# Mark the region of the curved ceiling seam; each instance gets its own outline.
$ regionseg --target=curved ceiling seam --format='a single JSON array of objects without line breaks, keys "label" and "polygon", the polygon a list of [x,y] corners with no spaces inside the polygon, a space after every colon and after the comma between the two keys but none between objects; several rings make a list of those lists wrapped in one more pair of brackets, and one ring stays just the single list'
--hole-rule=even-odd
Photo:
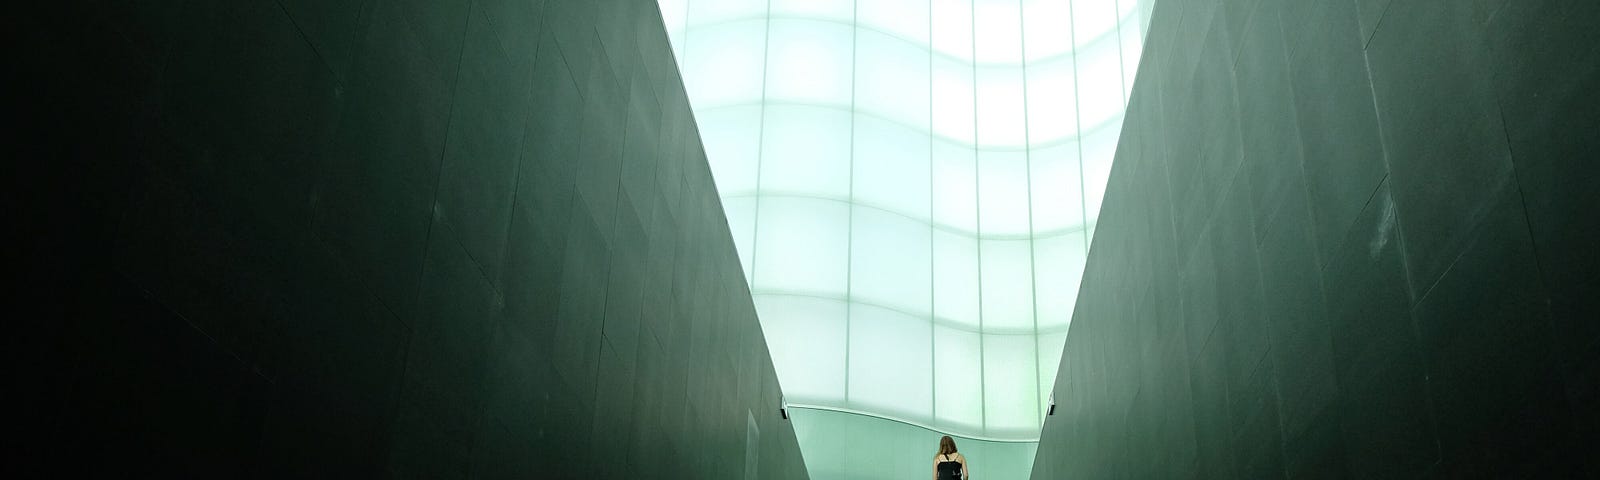
[{"label": "curved ceiling seam", "polygon": [[[1139,18],[1135,10],[1080,8],[1075,20],[1066,4],[1060,13],[1029,19],[1033,3],[998,6],[929,3],[928,11],[875,10],[858,0],[855,15],[748,8],[763,0],[741,0],[683,14],[684,38],[703,31],[696,47],[718,52],[691,64],[678,62],[699,96],[717,103],[690,102],[691,110],[708,117],[706,144],[718,142],[731,188],[721,192],[741,247],[756,240],[789,237],[794,250],[743,255],[741,260],[777,273],[768,282],[749,281],[747,291],[799,338],[832,339],[839,325],[821,320],[854,311],[879,323],[859,325],[872,347],[845,348],[846,396],[838,399],[831,368],[811,373],[801,363],[791,369],[801,395],[839,403],[873,417],[904,416],[931,430],[1009,436],[1035,435],[1019,408],[1043,406],[1050,384],[1042,364],[1056,361],[1060,339],[1070,328],[1075,292],[1105,183],[1102,175],[1125,114],[1126,69],[1117,62],[1141,41],[1118,34]],[[897,331],[930,333],[959,349],[951,354],[977,367],[959,369],[951,381],[974,387],[976,393],[944,394],[945,379],[904,380],[906,358],[920,357],[922,338],[902,348],[884,341]],[[781,164],[802,175],[786,179],[780,171],[751,173],[742,166],[758,150],[770,156],[793,149]],[[744,133],[757,118],[763,123],[794,125],[792,137],[749,145]],[[863,169],[839,166],[831,159],[848,154],[856,164],[863,155],[877,166]],[[764,39],[798,49],[752,51],[742,46]],[[845,212],[868,223],[870,232],[843,230]],[[889,283],[928,274],[929,291]],[[1071,84],[1072,88],[1034,98],[1029,87]],[[773,84],[773,95],[745,101],[776,76],[790,80]],[[1011,132],[998,137],[956,131],[980,126]],[[862,364],[848,355],[851,349],[883,362]],[[848,178],[853,186],[847,194],[827,188]],[[789,25],[763,31],[747,19]],[[768,59],[781,65],[792,52],[793,67],[763,68]],[[1020,37],[1025,46],[983,41]],[[984,308],[991,301],[1033,308]],[[975,102],[990,94],[1002,102],[980,106]],[[910,403],[893,400],[894,394],[916,396]],[[824,82],[811,89],[796,86],[813,80]],[[770,215],[763,198],[777,199]],[[1014,29],[1000,16],[1021,22]],[[973,109],[954,108],[971,99]],[[982,287],[997,280],[995,293]],[[765,219],[786,216],[769,227]],[[747,106],[772,110],[732,110]],[[1021,222],[1023,207],[1033,211]]]},{"label": "curved ceiling seam", "polygon": [[693,109],[709,113],[720,110],[768,105],[827,109],[842,113],[847,113],[873,117],[900,126],[918,133],[929,135],[949,146],[960,148],[972,148],[981,152],[1020,152],[1032,149],[1044,149],[1082,141],[1109,128],[1121,126],[1125,112],[1118,112],[1090,124],[1089,128],[1079,128],[1073,129],[1083,134],[1051,137],[1028,145],[1004,144],[981,144],[960,139],[917,125],[871,110],[854,110],[831,103],[812,103],[789,100],[767,101],[749,100],[736,103],[719,103]]},{"label": "curved ceiling seam", "polygon": [[815,410],[823,410],[868,417],[895,422],[967,440],[995,443],[1035,443],[1039,442],[1039,437],[996,437],[966,434],[961,432],[945,430],[935,425],[931,425],[890,415],[878,414],[846,407],[801,403],[789,403],[788,407]]},{"label": "curved ceiling seam", "polygon": [[849,295],[815,292],[811,292],[751,287],[750,291],[751,297],[794,297],[838,302],[847,305],[863,305],[890,311],[921,320],[928,320],[935,325],[948,327],[958,331],[988,336],[1036,336],[1063,333],[1068,332],[1068,322],[1041,329],[1037,335],[1031,330],[1016,330],[1004,328],[988,331],[970,328],[976,322],[966,322],[937,315],[932,312],[924,313],[911,311],[895,306],[868,300],[862,300]]},{"label": "curved ceiling seam", "polygon": [[1137,21],[1136,15],[1130,14],[1118,19],[1105,31],[1099,33],[1080,44],[1074,43],[1071,49],[1033,58],[1025,58],[1020,62],[992,61],[980,61],[975,58],[968,58],[947,53],[933,46],[931,41],[923,42],[884,28],[880,25],[853,23],[826,17],[813,17],[796,14],[774,14],[763,16],[742,16],[695,24],[690,22],[685,29],[715,28],[741,22],[767,19],[823,22],[872,31],[928,51],[941,58],[965,64],[973,64],[980,67],[1020,66],[1021,64],[1070,58],[1074,52],[1102,42],[1111,42],[1120,43],[1117,27],[1125,23]]},{"label": "curved ceiling seam", "polygon": [[1012,241],[1050,239],[1087,231],[1095,222],[1074,225],[1063,228],[1054,228],[1047,230],[1027,232],[979,232],[962,228],[935,220],[926,219],[872,203],[842,199],[823,195],[782,191],[762,191],[754,193],[742,192],[720,195],[724,199],[789,198],[828,201],[877,210],[889,214],[904,218],[915,223],[931,226],[937,230],[969,238],[983,240],[999,240]]}]

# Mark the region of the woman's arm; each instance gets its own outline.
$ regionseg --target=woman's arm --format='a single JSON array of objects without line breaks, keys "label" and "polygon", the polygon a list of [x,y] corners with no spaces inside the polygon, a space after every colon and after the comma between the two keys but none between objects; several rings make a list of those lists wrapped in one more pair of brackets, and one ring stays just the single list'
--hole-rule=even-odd
[{"label": "woman's arm", "polygon": [[933,462],[933,480],[938,480],[939,475],[938,468],[939,464],[939,460],[936,456]]},{"label": "woman's arm", "polygon": [[962,479],[970,479],[970,475],[967,464],[967,461],[964,455],[961,455],[958,459],[962,467]]}]

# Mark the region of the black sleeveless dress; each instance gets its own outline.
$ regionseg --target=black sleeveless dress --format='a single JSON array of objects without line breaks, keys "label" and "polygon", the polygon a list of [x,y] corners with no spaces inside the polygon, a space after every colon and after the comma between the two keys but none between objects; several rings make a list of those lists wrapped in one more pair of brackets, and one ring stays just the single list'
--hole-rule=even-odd
[{"label": "black sleeveless dress", "polygon": [[962,468],[960,462],[951,460],[949,456],[944,456],[945,460],[938,463],[936,468],[938,475],[938,480],[962,480],[961,472]]}]

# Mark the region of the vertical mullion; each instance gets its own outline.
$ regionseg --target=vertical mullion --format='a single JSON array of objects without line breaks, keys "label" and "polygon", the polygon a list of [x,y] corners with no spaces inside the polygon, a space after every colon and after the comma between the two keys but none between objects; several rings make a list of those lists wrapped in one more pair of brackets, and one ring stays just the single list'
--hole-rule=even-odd
[{"label": "vertical mullion", "polygon": [[1018,6],[1019,14],[1018,30],[1021,60],[1023,103],[1023,127],[1024,139],[1023,148],[1025,164],[1025,189],[1027,193],[1029,260],[1028,266],[1030,281],[1030,290],[1032,329],[1035,346],[1033,357],[1035,369],[1033,381],[1036,385],[1036,392],[1032,399],[1035,404],[1035,410],[1042,422],[1043,415],[1039,408],[1038,394],[1041,387],[1039,361],[1038,298],[1037,271],[1037,261],[1035,249],[1035,232],[1033,222],[1033,212],[1031,156],[1031,138],[1029,134],[1028,111],[1028,88],[1027,73],[1026,36],[1024,2],[1019,0]]},{"label": "vertical mullion", "polygon": [[765,114],[767,103],[767,73],[771,54],[770,50],[771,20],[771,0],[768,0],[764,29],[761,80],[762,84],[759,110],[757,151],[756,162],[756,182],[750,253],[750,278],[746,280],[753,296],[755,291],[756,267],[758,263],[757,258],[757,252],[759,244],[759,227],[761,219],[760,207],[763,195],[761,187],[762,175],[762,167],[764,159],[765,123]]},{"label": "vertical mullion", "polygon": [[935,298],[937,294],[936,283],[936,253],[935,230],[934,180],[935,174],[934,153],[933,112],[934,108],[933,95],[933,63],[934,59],[933,32],[934,0],[928,0],[928,28],[925,46],[928,52],[928,74],[926,79],[929,87],[928,106],[928,124],[927,133],[928,137],[929,193],[929,209],[928,226],[930,235],[929,244],[929,265],[929,319],[930,340],[929,349],[930,363],[930,412],[929,425],[938,425],[937,387],[938,383],[937,368],[937,315]]},{"label": "vertical mullion", "polygon": [[849,185],[849,197],[846,203],[848,210],[847,236],[846,287],[845,298],[846,302],[845,394],[844,405],[851,405],[849,398],[851,365],[850,360],[852,320],[854,307],[853,276],[853,260],[854,242],[853,233],[855,202],[854,179],[855,152],[856,82],[857,32],[858,26],[856,25],[859,2],[852,2],[852,19],[850,23],[852,42],[852,53],[850,66],[851,86],[851,99],[848,111],[850,115],[849,169],[847,173]]},{"label": "vertical mullion", "polygon": [[1081,111],[1081,100],[1078,87],[1081,80],[1078,73],[1077,51],[1075,21],[1075,9],[1072,0],[1068,0],[1069,14],[1069,39],[1072,45],[1071,54],[1073,66],[1073,86],[1075,129],[1075,143],[1077,147],[1077,160],[1079,165],[1080,199],[1080,218],[1084,233],[1083,250],[1086,256],[1090,245],[1087,209],[1087,194],[1083,155],[1083,129]]},{"label": "vertical mullion", "polygon": [[978,290],[978,328],[980,376],[980,416],[983,433],[988,434],[987,413],[986,355],[984,337],[984,327],[982,258],[983,232],[981,221],[982,204],[981,181],[981,168],[979,168],[979,132],[977,118],[978,107],[977,68],[976,52],[977,48],[976,27],[976,3],[972,1],[969,13],[972,75],[971,77],[973,110],[973,144],[972,148],[974,164],[975,222],[977,258],[978,264],[977,280]]}]

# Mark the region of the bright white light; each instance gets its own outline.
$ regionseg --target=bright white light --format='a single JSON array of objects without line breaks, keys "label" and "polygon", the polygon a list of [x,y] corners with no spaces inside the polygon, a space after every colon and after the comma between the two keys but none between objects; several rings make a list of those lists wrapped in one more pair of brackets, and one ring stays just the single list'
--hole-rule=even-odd
[{"label": "bright white light", "polygon": [[1151,0],[661,0],[660,4],[734,238],[751,287],[783,391],[790,401],[901,419],[960,435],[1019,440],[1036,439],[1073,313],[1073,307],[1139,57]]}]

